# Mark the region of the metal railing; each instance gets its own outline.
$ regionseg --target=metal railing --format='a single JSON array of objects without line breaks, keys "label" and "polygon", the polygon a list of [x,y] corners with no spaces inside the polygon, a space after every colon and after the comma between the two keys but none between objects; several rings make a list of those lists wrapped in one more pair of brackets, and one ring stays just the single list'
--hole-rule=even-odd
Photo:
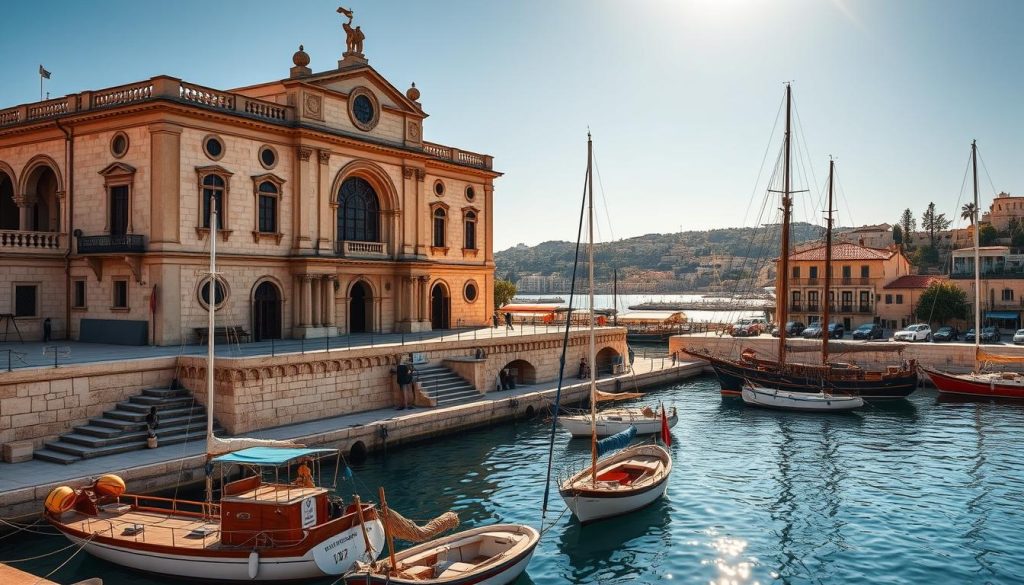
[{"label": "metal railing", "polygon": [[146,249],[144,236],[137,234],[126,234],[122,235],[80,236],[77,239],[77,250],[79,254],[129,253],[144,253]]}]

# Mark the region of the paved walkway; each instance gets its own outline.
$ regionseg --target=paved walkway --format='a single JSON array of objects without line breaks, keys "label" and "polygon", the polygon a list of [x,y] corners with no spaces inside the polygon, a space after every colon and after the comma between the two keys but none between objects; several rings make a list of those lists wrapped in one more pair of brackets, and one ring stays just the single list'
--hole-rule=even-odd
[{"label": "paved walkway", "polygon": [[[8,491],[104,474],[135,467],[174,461],[184,458],[203,454],[205,450],[205,439],[153,449],[146,449],[82,460],[69,465],[65,465],[37,460],[14,464],[0,463],[0,495]],[[387,408],[292,424],[248,433],[248,437],[270,439],[288,439],[319,434],[347,427],[370,425],[424,412],[435,412],[444,409],[425,409],[419,408],[403,411]],[[496,401],[535,392],[556,389],[557,381],[533,385],[520,385],[515,390],[489,392],[473,402]],[[671,360],[666,358],[645,358],[637,356],[633,372],[639,375],[672,367]],[[587,383],[569,376],[564,383],[564,388]],[[623,391],[631,391],[630,374],[623,374]],[[680,367],[689,363],[679,362]]]},{"label": "paved walkway", "polygon": [[[475,339],[490,339],[559,332],[564,331],[564,326],[516,325],[514,330],[507,330],[504,326],[497,328],[467,328],[407,334],[400,333],[382,334],[363,333],[307,340],[276,340],[235,344],[222,342],[215,345],[215,355],[222,357],[243,357],[266,356],[306,352],[329,349],[389,346],[399,347],[416,343],[461,341]],[[187,355],[205,355],[207,346],[194,344],[169,346],[131,346],[88,343],[73,341],[58,341],[51,343],[34,342],[16,343],[0,343],[0,375],[9,368],[15,370],[28,367],[54,367],[55,361],[54,352],[45,348],[57,348],[56,364],[61,365]],[[577,330],[585,328],[573,327]]]}]

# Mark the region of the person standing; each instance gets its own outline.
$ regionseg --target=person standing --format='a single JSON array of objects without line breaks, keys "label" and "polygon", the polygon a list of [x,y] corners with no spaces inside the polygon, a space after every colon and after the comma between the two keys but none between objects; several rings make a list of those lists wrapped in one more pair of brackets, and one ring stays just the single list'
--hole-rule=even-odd
[{"label": "person standing", "polygon": [[506,330],[514,330],[513,323],[513,316],[511,312],[505,312],[504,316],[506,328]]},{"label": "person standing", "polygon": [[498,328],[499,324],[498,312],[496,310],[492,315],[492,320],[493,328]]},{"label": "person standing", "polygon": [[146,423],[148,436],[147,437],[147,448],[154,448],[158,446],[156,432],[155,432],[159,425],[159,419],[156,406],[151,406],[151,407],[145,419]]},{"label": "person standing", "polygon": [[396,373],[399,390],[399,404],[396,406],[396,410],[403,410],[409,407],[408,396],[412,394],[411,387],[413,379],[412,374],[412,365],[400,360],[396,369]]}]

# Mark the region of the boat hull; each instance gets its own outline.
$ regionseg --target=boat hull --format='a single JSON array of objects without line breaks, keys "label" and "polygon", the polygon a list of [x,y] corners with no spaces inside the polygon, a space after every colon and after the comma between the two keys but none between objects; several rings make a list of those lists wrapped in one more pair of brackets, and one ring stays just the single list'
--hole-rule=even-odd
[{"label": "boat hull", "polygon": [[[621,420],[604,417],[599,412],[596,427],[597,437],[601,438],[610,436],[626,430],[631,426],[636,427],[638,435],[661,433],[662,428],[660,416],[631,418],[621,416]],[[559,416],[558,423],[575,438],[591,437],[591,420],[589,415],[570,415],[568,416]],[[674,427],[678,421],[678,416],[674,408],[671,416],[666,418],[670,428]]]},{"label": "boat hull", "polygon": [[1024,378],[1002,379],[994,375],[954,374],[949,374],[926,368],[924,371],[941,394],[964,396],[994,398],[1024,399]]},{"label": "boat hull", "polygon": [[665,466],[664,471],[656,481],[633,490],[623,491],[606,491],[572,486],[582,478],[591,476],[588,468],[562,484],[560,493],[575,517],[583,524],[626,514],[650,505],[666,492],[672,466],[671,456],[664,448],[654,445],[639,445],[624,450],[598,463],[598,474],[615,464],[637,456],[655,456],[663,461]]},{"label": "boat hull", "polygon": [[856,396],[848,396],[826,395],[822,393],[793,392],[755,387],[744,387],[742,391],[742,398],[745,404],[765,408],[780,410],[807,412],[846,412],[863,407],[864,403],[863,398]]},{"label": "boat hull", "polygon": [[709,361],[719,380],[723,395],[740,396],[747,381],[757,386],[794,392],[819,392],[823,386],[837,394],[847,394],[860,397],[868,401],[902,399],[913,393],[918,387],[918,376],[915,370],[875,380],[861,380],[838,377],[825,381],[815,376],[761,369],[756,366],[700,354],[690,354]]}]

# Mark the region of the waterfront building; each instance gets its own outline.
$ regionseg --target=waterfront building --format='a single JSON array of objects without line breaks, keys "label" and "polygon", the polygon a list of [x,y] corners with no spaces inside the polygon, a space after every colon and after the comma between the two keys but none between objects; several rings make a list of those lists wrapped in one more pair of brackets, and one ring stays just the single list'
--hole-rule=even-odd
[{"label": "waterfront building", "polygon": [[[1009,246],[985,246],[978,249],[980,263],[981,299],[981,313],[985,324],[996,325],[1005,330],[1016,330],[1022,323],[1021,316],[1024,309],[1024,254],[1012,253]],[[975,275],[974,247],[953,250],[950,277],[955,284],[967,293],[972,315],[975,301],[974,279]]]},{"label": "waterfront building", "polygon": [[[898,247],[872,248],[846,242],[834,244],[832,248],[832,280],[830,284],[830,318],[832,322],[842,323],[847,330],[875,319],[876,306],[884,284],[911,273],[910,263]],[[799,250],[790,255],[790,298],[777,301],[789,303],[790,319],[810,324],[821,320],[824,300],[825,256],[825,246],[820,244]]]},{"label": "waterfront building", "polygon": [[[493,310],[493,182],[499,175],[490,156],[427,141],[422,128],[426,114],[414,83],[403,92],[368,64],[359,43],[327,70],[314,73],[303,47],[281,66],[282,78],[230,90],[213,89],[164,75],[116,87],[87,91],[0,110],[0,281],[0,315],[14,319],[24,340],[40,340],[47,322],[54,337],[100,342],[174,344],[195,341],[212,302],[225,329],[243,339],[306,338],[353,332],[410,332],[486,323]],[[210,238],[217,236],[219,278],[213,288],[202,281]],[[210,205],[219,206],[219,225],[210,226]]]},{"label": "waterfront building", "polygon": [[884,223],[882,224],[861,226],[853,229],[835,234],[838,240],[845,241],[872,248],[886,248],[894,243],[891,224]]},{"label": "waterfront building", "polygon": [[1024,196],[1014,196],[1006,192],[1000,192],[993,200],[988,211],[982,214],[982,223],[990,223],[998,232],[1004,232],[1008,231],[1012,222],[1019,221],[1024,217]]},{"label": "waterfront building", "polygon": [[896,330],[921,321],[917,316],[916,312],[921,294],[933,283],[946,281],[945,277],[930,275],[904,275],[884,285],[879,298],[876,303],[876,321],[885,328]]}]

